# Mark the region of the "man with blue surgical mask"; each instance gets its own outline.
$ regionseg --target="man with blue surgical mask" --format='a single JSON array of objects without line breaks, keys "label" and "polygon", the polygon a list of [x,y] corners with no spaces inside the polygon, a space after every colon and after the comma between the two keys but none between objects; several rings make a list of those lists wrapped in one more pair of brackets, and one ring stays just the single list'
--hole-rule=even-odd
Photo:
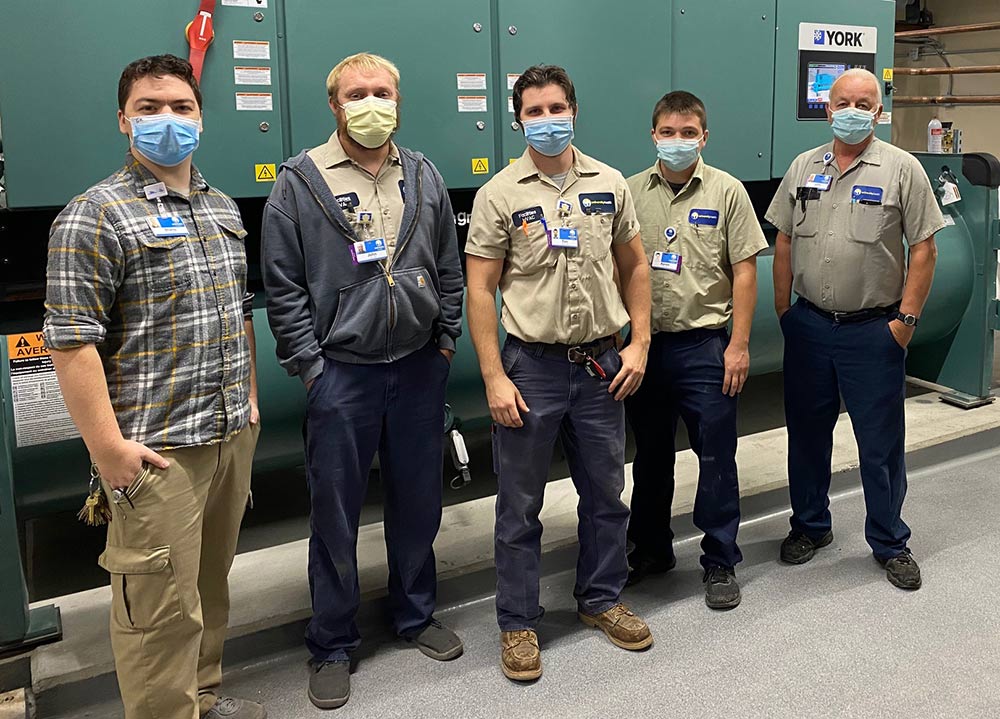
[{"label": "man with blue surgical mask", "polygon": [[[873,553],[893,585],[912,590],[921,587],[921,573],[908,547],[910,531],[900,514],[906,490],[904,451],[904,389],[906,348],[916,330],[932,281],[936,256],[934,235],[945,223],[928,179],[916,157],[874,137],[874,127],[882,113],[880,81],[866,69],[851,69],[840,76],[832,86],[827,111],[835,140],[798,156],[791,165],[765,216],[778,230],[774,263],[774,300],[785,341],[784,370],[786,421],[789,441],[788,474],[792,511],[790,533],[780,547],[783,562],[802,565],[833,540],[829,499],[833,434],[842,398],[854,428],[867,511],[865,534]],[[792,290],[799,298],[791,304]]]},{"label": "man with blue surgical mask", "polygon": [[218,696],[229,611],[228,577],[249,492],[252,459],[259,431],[253,352],[252,297],[246,294],[245,231],[235,202],[208,184],[191,162],[201,135],[202,97],[190,63],[170,54],[139,59],[126,67],[119,80],[119,129],[131,142],[124,167],[71,201],[55,220],[50,236],[44,333],[68,409],[86,445],[101,482],[87,501],[95,509],[108,501],[107,546],[98,563],[111,574],[111,641],[126,719],[264,719],[266,712],[258,703]]},{"label": "man with blue surgical mask", "polygon": [[[476,194],[466,247],[470,330],[478,356],[492,417],[494,465],[498,473],[495,537],[495,561],[498,579],[496,600],[503,674],[514,681],[531,681],[542,675],[541,653],[536,630],[542,614],[539,597],[541,523],[539,517],[556,437],[560,437],[580,500],[578,505],[580,550],[575,595],[580,621],[603,631],[614,645],[631,651],[652,645],[650,629],[619,599],[627,577],[625,549],[628,512],[620,497],[624,487],[624,415],[622,401],[641,386],[649,341],[649,276],[631,196],[621,173],[584,154],[572,144],[577,105],[574,87],[564,68],[535,65],[520,75],[513,88],[513,112],[525,131],[526,153],[487,182]],[[499,345],[495,297],[498,287],[503,301],[502,321],[508,336],[501,352]],[[632,343],[619,353],[615,337],[631,321]]]},{"label": "man with blue surgical mask", "polygon": [[653,109],[651,132],[658,160],[652,167],[628,179],[643,230],[643,240],[652,288],[652,338],[645,380],[638,392],[625,403],[636,442],[629,535],[633,548],[629,555],[630,583],[673,568],[675,561],[670,523],[674,491],[675,435],[679,418],[685,422],[692,447],[700,462],[693,523],[704,532],[701,561],[706,603],[715,610],[736,607],[742,598],[734,567],[742,558],[736,539],[740,518],[737,466],[737,399],[749,372],[749,339],[756,298],[756,255],[768,246],[745,188],[738,179],[705,163],[699,155],[708,141],[706,106],[690,92],[674,91],[661,98]]}]

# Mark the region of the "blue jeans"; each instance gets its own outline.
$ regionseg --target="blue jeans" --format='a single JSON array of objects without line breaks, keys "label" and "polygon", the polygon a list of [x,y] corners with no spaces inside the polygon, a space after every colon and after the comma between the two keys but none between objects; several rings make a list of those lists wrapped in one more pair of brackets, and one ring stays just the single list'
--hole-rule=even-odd
[{"label": "blue jeans", "polygon": [[[521,414],[525,426],[516,429],[495,425],[493,437],[494,462],[498,477],[495,536],[498,623],[502,631],[535,628],[542,612],[539,602],[539,573],[542,526],[538,519],[556,438],[561,438],[578,496],[579,555],[574,593],[580,612],[597,615],[617,604],[627,577],[626,538],[628,511],[620,497],[624,487],[624,414],[622,405],[608,391],[609,382],[589,376],[582,366],[531,349],[509,336],[501,354],[504,369],[531,411]],[[596,358],[611,379],[620,371],[621,361],[614,347]]]},{"label": "blue jeans", "polygon": [[636,454],[633,464],[633,490],[628,534],[637,551],[653,557],[673,559],[671,512],[675,486],[675,436],[679,418],[685,422],[692,448],[699,460],[699,475],[693,516],[694,524],[704,533],[701,562],[704,567],[719,566],[732,568],[743,559],[736,540],[740,519],[740,500],[736,460],[737,438],[737,399],[722,392],[724,377],[724,353],[730,339],[724,329],[696,329],[682,332],[660,332],[653,335],[648,356],[645,378],[638,392],[626,401],[626,409],[636,442]]},{"label": "blue jeans", "polygon": [[378,451],[384,494],[384,527],[389,569],[389,603],[396,631],[401,637],[416,634],[430,622],[436,601],[435,557],[431,546],[438,532],[441,516],[445,384],[449,373],[449,362],[432,343],[404,358],[387,364],[350,364],[327,359],[324,371],[309,390],[307,414],[307,473],[312,504],[309,552],[309,575],[313,614],[306,631],[306,644],[316,661],[346,660],[361,642],[355,619],[360,600],[356,552],[359,520],[370,468]]},{"label": "blue jeans", "polygon": [[784,387],[786,420],[789,442],[788,469],[792,511],[791,528],[816,540],[831,529],[829,505],[833,435],[842,396],[854,430],[859,453],[860,470],[867,512],[865,535],[877,559],[889,559],[904,550],[911,533],[900,514],[907,487],[904,451],[905,350],[896,342],[889,329],[887,316],[857,323],[838,324],[809,308],[801,299],[780,319],[784,338]]}]

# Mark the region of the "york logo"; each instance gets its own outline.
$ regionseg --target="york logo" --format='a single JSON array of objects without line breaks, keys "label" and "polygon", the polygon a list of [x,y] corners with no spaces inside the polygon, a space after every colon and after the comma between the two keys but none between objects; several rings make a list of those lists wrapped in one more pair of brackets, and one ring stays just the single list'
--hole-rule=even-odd
[{"label": "york logo", "polygon": [[816,29],[813,35],[813,44],[841,47],[862,47],[864,33],[860,31],[856,32],[837,31]]}]

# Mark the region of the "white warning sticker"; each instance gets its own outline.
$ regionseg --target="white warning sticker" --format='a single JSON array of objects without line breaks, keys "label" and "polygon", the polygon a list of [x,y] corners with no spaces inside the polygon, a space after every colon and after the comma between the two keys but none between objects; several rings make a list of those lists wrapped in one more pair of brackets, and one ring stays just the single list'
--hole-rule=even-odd
[{"label": "white warning sticker", "polygon": [[878,120],[878,124],[883,125],[891,125],[892,121],[892,113],[887,111],[883,111]]},{"label": "white warning sticker", "polygon": [[270,60],[270,43],[266,41],[240,40],[233,40],[233,59],[247,59]]},{"label": "white warning sticker", "polygon": [[236,66],[234,69],[234,83],[240,85],[264,85],[271,86],[271,67],[246,67]]},{"label": "white warning sticker", "polygon": [[44,345],[42,332],[8,335],[7,342],[16,445],[22,447],[43,444],[77,438],[79,434],[68,412],[57,380],[49,351]]},{"label": "white warning sticker", "polygon": [[955,222],[954,218],[950,215],[944,214],[943,218],[945,226],[954,226]]},{"label": "white warning sticker", "polygon": [[507,99],[507,108],[508,112],[512,114],[514,113],[514,109],[513,98],[512,96],[508,96]]},{"label": "white warning sticker", "polygon": [[273,101],[271,93],[238,93],[235,94],[236,104],[237,111],[273,111]]},{"label": "white warning sticker", "polygon": [[507,90],[512,91],[516,82],[520,76],[519,74],[509,74],[509,72],[506,76],[507,80]]},{"label": "white warning sticker", "polygon": [[486,73],[457,73],[457,90],[486,90],[487,86]]},{"label": "white warning sticker", "polygon": [[487,112],[487,96],[457,96],[458,112],[462,113],[467,112]]},{"label": "white warning sticker", "polygon": [[262,8],[267,8],[268,4],[268,0],[221,0],[221,4],[224,6]]}]

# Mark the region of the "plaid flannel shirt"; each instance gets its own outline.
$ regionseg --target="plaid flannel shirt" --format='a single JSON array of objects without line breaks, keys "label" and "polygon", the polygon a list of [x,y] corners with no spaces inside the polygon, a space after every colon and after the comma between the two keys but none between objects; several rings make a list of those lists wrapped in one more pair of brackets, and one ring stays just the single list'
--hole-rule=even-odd
[{"label": "plaid flannel shirt", "polygon": [[158,181],[129,152],[126,166],[70,202],[51,227],[48,256],[46,311],[43,332],[49,349],[64,349],[95,343],[102,360],[112,405],[123,435],[157,450],[221,442],[243,429],[249,421],[250,353],[243,325],[247,310],[252,310],[252,295],[246,294],[245,232],[235,202],[208,185],[197,170],[192,170],[189,199],[173,191],[161,198],[165,211],[182,217],[188,236],[155,237],[148,221],[159,214],[158,203],[147,199],[143,188]]}]

